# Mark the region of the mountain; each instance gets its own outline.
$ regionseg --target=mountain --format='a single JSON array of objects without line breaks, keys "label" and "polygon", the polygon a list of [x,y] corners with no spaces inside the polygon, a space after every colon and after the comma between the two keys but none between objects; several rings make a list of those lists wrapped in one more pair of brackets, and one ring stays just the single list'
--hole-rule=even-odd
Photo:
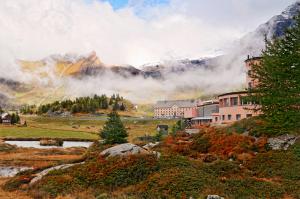
[{"label": "mountain", "polygon": [[287,7],[282,13],[271,18],[270,20],[263,24],[258,27],[255,31],[250,33],[245,36],[239,41],[238,47],[242,53],[251,54],[254,56],[256,56],[260,54],[262,49],[264,49],[265,45],[264,40],[265,40],[265,36],[270,40],[275,37],[279,37],[283,36],[286,29],[292,27],[294,23],[294,17],[296,17],[300,10],[300,2],[298,1],[293,4]]}]

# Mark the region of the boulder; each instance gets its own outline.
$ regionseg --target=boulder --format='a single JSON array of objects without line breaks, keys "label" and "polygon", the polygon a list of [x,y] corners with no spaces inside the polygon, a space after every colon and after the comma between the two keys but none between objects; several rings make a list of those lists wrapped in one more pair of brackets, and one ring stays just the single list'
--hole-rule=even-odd
[{"label": "boulder", "polygon": [[159,145],[159,142],[151,143],[151,142],[143,146],[144,149],[149,150],[158,145]]},{"label": "boulder", "polygon": [[30,186],[34,184],[38,181],[40,180],[50,172],[56,170],[61,170],[69,168],[76,165],[83,164],[85,163],[83,162],[80,163],[68,164],[66,164],[60,165],[49,168],[44,170],[39,173],[37,173],[35,177],[32,179],[31,180],[29,184]]},{"label": "boulder", "polygon": [[273,150],[286,150],[296,142],[299,137],[292,135],[284,135],[274,138],[269,138],[267,142],[269,147]]},{"label": "boulder", "polygon": [[208,194],[207,199],[224,199],[224,197],[221,197],[217,195],[209,195]]},{"label": "boulder", "polygon": [[139,154],[150,154],[152,153],[143,148],[133,144],[129,143],[125,143],[125,144],[116,145],[116,146],[109,148],[101,152],[101,156],[102,155],[106,157],[124,156]]}]

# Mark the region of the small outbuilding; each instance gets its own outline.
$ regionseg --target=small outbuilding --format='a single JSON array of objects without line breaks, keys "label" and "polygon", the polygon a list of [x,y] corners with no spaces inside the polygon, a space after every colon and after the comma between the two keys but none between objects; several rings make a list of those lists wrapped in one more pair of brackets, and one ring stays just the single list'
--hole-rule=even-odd
[{"label": "small outbuilding", "polygon": [[156,127],[157,132],[163,131],[163,132],[167,133],[168,131],[168,125],[157,125],[157,129]]},{"label": "small outbuilding", "polygon": [[2,124],[7,124],[5,125],[11,124],[11,115],[7,113],[2,113],[1,116],[1,120],[0,120]]}]

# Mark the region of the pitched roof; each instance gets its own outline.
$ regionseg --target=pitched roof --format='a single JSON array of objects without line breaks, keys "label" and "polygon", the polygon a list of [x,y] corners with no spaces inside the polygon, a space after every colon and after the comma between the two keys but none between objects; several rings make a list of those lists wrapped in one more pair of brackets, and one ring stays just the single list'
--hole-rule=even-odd
[{"label": "pitched roof", "polygon": [[6,117],[10,114],[6,113],[2,113],[1,116],[2,119],[6,119],[4,118]]},{"label": "pitched roof", "polygon": [[170,101],[157,101],[157,102],[154,106],[154,108],[169,108],[174,106],[174,105],[179,107],[180,108],[184,108],[195,107],[197,105],[197,101],[195,100],[172,100]]}]

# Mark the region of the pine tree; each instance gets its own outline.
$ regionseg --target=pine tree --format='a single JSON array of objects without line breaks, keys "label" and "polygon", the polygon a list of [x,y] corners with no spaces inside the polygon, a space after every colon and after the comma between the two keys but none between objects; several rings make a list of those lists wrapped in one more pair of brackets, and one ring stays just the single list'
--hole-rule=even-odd
[{"label": "pine tree", "polygon": [[15,118],[16,119],[16,123],[20,123],[20,117],[17,111]]},{"label": "pine tree", "polygon": [[115,144],[126,143],[128,135],[126,130],[117,112],[113,111],[107,116],[109,116],[108,121],[107,120],[103,129],[100,133],[101,138],[103,138],[104,139],[106,144]]},{"label": "pine tree", "polygon": [[251,89],[249,95],[249,100],[260,103],[254,110],[263,112],[262,118],[265,122],[265,132],[271,134],[282,134],[292,132],[300,128],[300,14],[296,19],[296,23],[292,28],[287,30],[284,37],[275,39],[272,41],[266,41],[266,49],[262,55],[262,61],[260,65],[253,65],[251,76],[259,80],[259,85],[255,88]]},{"label": "pine tree", "polygon": [[117,101],[116,101],[113,106],[113,111],[116,111],[120,109],[120,107]]},{"label": "pine tree", "polygon": [[126,109],[125,105],[124,104],[123,102],[120,107],[121,112],[122,111],[125,111]]},{"label": "pine tree", "polygon": [[11,116],[11,124],[16,124],[16,116],[14,112]]}]

